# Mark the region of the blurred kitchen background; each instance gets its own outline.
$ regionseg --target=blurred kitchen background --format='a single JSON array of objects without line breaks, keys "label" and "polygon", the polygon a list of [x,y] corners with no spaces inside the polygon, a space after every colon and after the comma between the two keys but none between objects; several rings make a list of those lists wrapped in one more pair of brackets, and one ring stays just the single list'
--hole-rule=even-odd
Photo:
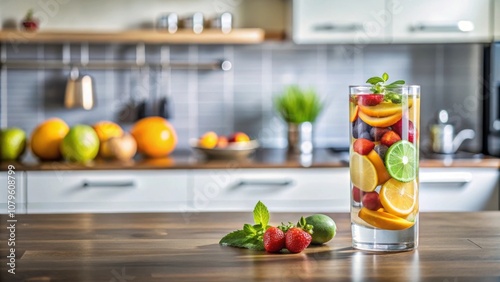
[{"label": "blurred kitchen background", "polygon": [[[230,12],[233,17],[233,28],[261,28],[266,31],[267,39],[258,44],[145,44],[146,62],[157,63],[161,60],[193,64],[226,60],[231,63],[231,70],[168,69],[162,73],[156,69],[106,70],[80,70],[94,77],[97,102],[92,110],[64,109],[64,94],[70,68],[21,70],[9,69],[2,71],[1,126],[18,126],[30,133],[39,122],[51,117],[60,117],[70,125],[81,123],[92,124],[101,120],[116,121],[127,129],[135,119],[129,108],[131,103],[146,101],[146,113],[156,115],[160,98],[167,97],[170,104],[170,119],[180,137],[177,149],[189,149],[188,140],[211,130],[224,134],[242,131],[259,140],[264,148],[282,148],[286,146],[286,125],[273,110],[273,96],[280,94],[286,85],[295,84],[316,89],[327,106],[315,125],[315,142],[317,147],[332,147],[347,146],[349,129],[347,99],[348,85],[365,83],[367,78],[388,72],[393,80],[402,79],[422,86],[421,121],[421,147],[426,148],[430,141],[427,126],[434,122],[439,110],[446,109],[458,130],[468,128],[476,131],[476,138],[465,142],[460,148],[479,153],[483,148],[483,87],[485,83],[483,68],[491,36],[482,36],[491,33],[489,22],[494,1],[482,1],[459,4],[453,1],[439,1],[439,5],[450,6],[450,15],[469,13],[467,19],[477,20],[474,35],[451,31],[452,35],[426,38],[397,36],[396,19],[389,25],[381,25],[381,31],[360,41],[356,36],[309,38],[300,34],[302,30],[292,26],[290,18],[294,12],[296,25],[303,13],[312,13],[306,19],[322,18],[321,9],[315,11],[313,5],[337,5],[330,19],[345,23],[375,23],[377,13],[396,7],[400,13],[431,21],[439,14],[439,7],[427,6],[429,11],[418,14],[415,1],[361,1],[357,5],[336,1],[314,1],[298,10],[306,1],[297,1],[292,9],[292,1],[276,0],[200,0],[178,1],[157,0],[137,1],[132,0],[80,1],[0,0],[0,19],[5,27],[19,22],[31,7],[41,20],[40,30],[89,31],[120,31],[132,29],[156,29],[159,16],[174,12],[181,17],[201,11],[207,19],[223,12]],[[101,43],[22,43],[23,38],[15,38],[2,44],[1,60],[63,60],[63,52],[69,52],[71,61],[79,62],[88,47],[89,60],[119,61],[136,59],[137,44]],[[348,21],[356,9],[374,15],[363,20],[361,14]],[[292,34],[300,44],[296,44],[291,40]],[[336,29],[334,25],[325,29]]]}]

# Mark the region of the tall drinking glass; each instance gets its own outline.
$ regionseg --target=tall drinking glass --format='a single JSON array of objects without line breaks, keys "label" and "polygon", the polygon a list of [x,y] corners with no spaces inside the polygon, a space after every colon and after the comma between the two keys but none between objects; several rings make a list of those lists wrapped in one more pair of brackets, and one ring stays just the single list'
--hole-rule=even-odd
[{"label": "tall drinking glass", "polygon": [[382,94],[373,93],[372,86],[350,86],[350,145],[351,212],[352,244],[354,248],[373,251],[403,251],[415,249],[418,245],[418,226],[419,204],[418,197],[419,181],[418,177],[419,169],[420,98],[420,86],[414,85],[401,85],[389,89],[385,89]]}]

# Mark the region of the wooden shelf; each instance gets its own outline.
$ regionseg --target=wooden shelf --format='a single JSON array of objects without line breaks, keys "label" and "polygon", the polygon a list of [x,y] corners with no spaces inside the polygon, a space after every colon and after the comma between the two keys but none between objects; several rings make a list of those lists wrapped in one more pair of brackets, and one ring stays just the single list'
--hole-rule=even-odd
[{"label": "wooden shelf", "polygon": [[220,30],[210,29],[205,30],[200,34],[196,34],[189,30],[179,30],[175,34],[154,30],[137,30],[118,32],[99,32],[69,31],[49,31],[29,32],[10,30],[0,30],[0,42],[14,42],[19,44],[38,43],[80,43],[84,42],[93,43],[134,43],[157,44],[257,44],[263,42],[265,38],[265,33],[263,29],[253,28],[233,29],[229,34],[224,34]]}]

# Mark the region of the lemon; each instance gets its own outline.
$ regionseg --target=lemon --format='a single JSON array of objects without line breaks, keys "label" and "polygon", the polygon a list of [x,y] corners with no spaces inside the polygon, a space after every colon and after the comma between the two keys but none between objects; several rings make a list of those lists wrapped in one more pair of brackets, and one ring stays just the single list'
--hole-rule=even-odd
[{"label": "lemon", "polygon": [[369,224],[377,228],[389,230],[401,230],[406,229],[412,227],[414,223],[394,215],[381,211],[373,211],[363,207],[358,214],[359,217]]},{"label": "lemon", "polygon": [[375,167],[367,156],[361,155],[355,152],[352,152],[350,163],[350,175],[352,184],[360,189],[365,192],[370,192],[374,190],[378,184],[378,178],[377,171]]},{"label": "lemon", "polygon": [[323,244],[333,239],[336,233],[336,225],[333,219],[326,215],[322,214],[317,214],[306,217],[306,223],[313,226],[312,244]]},{"label": "lemon", "polygon": [[218,136],[215,132],[211,131],[209,132],[207,132],[199,139],[198,144],[199,146],[207,149],[211,149],[215,148],[218,142]]},{"label": "lemon", "polygon": [[392,178],[383,184],[379,194],[382,205],[386,211],[394,215],[402,217],[406,217],[414,210],[416,202],[417,195],[416,191],[417,185],[415,181],[407,182],[401,182],[393,178]]}]

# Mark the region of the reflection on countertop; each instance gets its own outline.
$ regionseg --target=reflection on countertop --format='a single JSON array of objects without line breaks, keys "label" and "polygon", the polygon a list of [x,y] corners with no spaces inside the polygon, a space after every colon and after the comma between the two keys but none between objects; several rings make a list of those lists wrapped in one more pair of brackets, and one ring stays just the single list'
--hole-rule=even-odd
[{"label": "reflection on countertop", "polygon": [[[87,164],[82,164],[63,162],[1,162],[0,170],[7,170],[8,165],[14,165],[17,170],[35,171],[42,170],[109,170],[174,169],[210,169],[241,168],[343,168],[348,167],[348,151],[336,148],[317,149],[310,155],[289,154],[286,149],[260,149],[248,158],[227,160],[219,160],[207,159],[203,156],[187,150],[176,151],[167,158],[143,159],[139,157],[132,161],[128,162],[97,160]],[[500,168],[500,159],[479,154],[465,153],[461,152],[454,155],[442,155],[421,153],[420,167],[477,167]]]}]

